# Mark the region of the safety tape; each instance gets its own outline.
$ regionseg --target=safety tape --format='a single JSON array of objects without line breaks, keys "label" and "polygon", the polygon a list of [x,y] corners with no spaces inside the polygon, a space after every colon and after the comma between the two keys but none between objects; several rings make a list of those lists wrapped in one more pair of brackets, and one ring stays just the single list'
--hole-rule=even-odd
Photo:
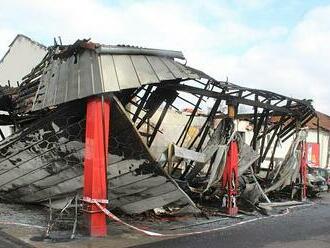
[{"label": "safety tape", "polygon": [[43,229],[47,227],[36,225],[34,225],[22,223],[10,222],[4,221],[0,221],[0,224],[3,225],[14,225],[27,227],[36,228]]},{"label": "safety tape", "polygon": [[[282,213],[265,217],[255,218],[249,220],[243,221],[226,226],[210,229],[201,231],[189,232],[185,233],[165,234],[144,230],[129,224],[119,218],[104,207],[99,203],[95,201],[94,203],[111,219],[124,225],[141,233],[154,237],[173,237],[186,236],[199,234],[208,233],[216,231],[228,229],[234,227],[253,222],[260,220],[277,217],[284,216],[290,213],[289,209],[291,209],[298,206],[289,207]],[[305,205],[299,205],[302,206],[307,206]]]},{"label": "safety tape", "polygon": [[93,203],[97,202],[100,203],[104,204],[108,204],[110,202],[106,199],[93,199],[89,197],[84,196],[82,199],[84,202]]},{"label": "safety tape", "polygon": [[[285,212],[278,214],[265,217],[256,218],[236,223],[226,226],[207,230],[201,231],[183,233],[173,234],[163,234],[142,229],[136,227],[125,222],[112,213],[107,209],[100,204],[97,200],[91,198],[90,203],[95,203],[100,209],[105,214],[110,218],[130,228],[147,235],[149,236],[158,237],[171,237],[186,236],[207,233],[222,230],[229,229],[229,228],[249,223],[259,220],[277,217],[284,216],[290,213],[289,209],[306,206],[311,206],[315,204],[313,203],[305,204],[303,205],[293,206],[286,208]],[[0,221],[1,226],[2,225],[15,225],[36,228],[43,229],[47,227],[45,227],[37,225],[33,225],[29,224],[12,222],[4,221]]]}]

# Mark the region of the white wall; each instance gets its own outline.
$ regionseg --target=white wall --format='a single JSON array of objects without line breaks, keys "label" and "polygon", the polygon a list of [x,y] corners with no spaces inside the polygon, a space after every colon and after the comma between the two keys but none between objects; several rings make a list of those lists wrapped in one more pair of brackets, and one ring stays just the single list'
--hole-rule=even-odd
[{"label": "white wall", "polygon": [[[319,132],[320,156],[320,167],[326,167],[330,166],[330,165],[327,164],[327,159],[329,152],[329,144],[330,132],[321,131]],[[308,142],[317,143],[317,131],[315,130],[309,130],[308,133],[307,139],[306,141]]]},{"label": "white wall", "polygon": [[12,45],[9,51],[0,63],[0,85],[2,86],[7,85],[7,81],[10,80],[12,86],[16,87],[16,81],[21,82],[22,77],[29,73],[32,69],[34,67],[40,62],[47,52],[46,49],[38,45],[27,38],[23,36],[18,36]]},{"label": "white wall", "polygon": [[[330,132],[320,131],[319,137],[320,149],[320,167],[324,168],[330,166],[330,164],[327,164],[327,159],[329,152]],[[274,156],[274,159],[279,161],[283,160],[292,142],[293,142],[294,136],[292,136],[284,142],[279,142]],[[239,121],[237,130],[245,133],[245,142],[249,145],[253,135],[253,128],[251,128],[249,122],[245,121]],[[308,129],[307,135],[306,142],[317,143],[317,131],[312,129]],[[267,155],[265,160],[260,167],[264,168],[268,168],[272,151],[274,146],[272,145]],[[271,132],[266,139],[265,143],[266,145],[272,134]],[[275,137],[274,141],[277,138]]]},{"label": "white wall", "polygon": [[[20,84],[22,78],[26,75],[40,62],[47,52],[46,48],[43,47],[32,41],[28,38],[22,35],[18,35],[13,42],[10,47],[8,53],[4,56],[2,61],[0,61],[0,85],[4,86],[8,85],[8,79],[11,83],[12,88],[17,86],[17,80]],[[11,133],[11,128],[8,126],[0,126],[2,131],[7,138]]]}]

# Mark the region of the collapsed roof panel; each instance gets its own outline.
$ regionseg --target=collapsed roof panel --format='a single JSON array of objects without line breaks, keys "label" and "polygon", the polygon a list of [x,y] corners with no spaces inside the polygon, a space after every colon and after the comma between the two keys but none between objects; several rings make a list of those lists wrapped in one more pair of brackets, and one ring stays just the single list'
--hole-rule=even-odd
[{"label": "collapsed roof panel", "polygon": [[[128,52],[132,54],[119,54],[119,52],[111,49],[106,53],[97,53],[95,50],[87,49],[82,52],[63,59],[59,58],[50,60],[49,65],[45,67],[32,108],[30,110],[34,111],[73,100],[107,92],[115,92],[126,89],[137,88],[147,84],[156,84],[165,81],[200,78],[196,73],[178,62],[172,57],[164,57],[167,53],[162,50],[157,50],[157,53],[147,53],[142,51],[142,55],[137,53],[142,49],[138,49],[133,54],[132,47]],[[156,56],[152,54],[159,54],[164,56]]]},{"label": "collapsed roof panel", "polygon": [[[60,197],[79,191],[82,186],[81,168],[83,155],[79,149],[83,149],[84,137],[83,127],[84,123],[81,116],[77,119],[75,115],[85,111],[85,101],[88,97],[102,95],[116,104],[111,111],[112,118],[110,148],[109,183],[109,197],[115,205],[128,213],[139,213],[155,207],[174,203],[193,206],[191,200],[164,171],[149,151],[163,152],[170,145],[175,144],[187,153],[208,154],[208,161],[203,164],[186,156],[176,161],[166,161],[164,166],[173,177],[179,179],[180,186],[191,193],[191,184],[196,189],[212,185],[219,187],[218,183],[205,184],[211,176],[218,182],[217,171],[222,169],[218,161],[223,161],[221,156],[215,156],[220,150],[216,148],[220,145],[225,145],[235,136],[233,120],[228,121],[228,109],[222,109],[230,105],[236,114],[247,119],[253,126],[253,135],[250,148],[253,160],[243,159],[245,164],[240,166],[245,170],[258,167],[270,151],[274,154],[278,139],[285,139],[295,133],[313,117],[315,113],[310,101],[295,99],[271,92],[243,87],[227,82],[218,81],[200,71],[180,63],[175,59],[184,59],[181,52],[120,46],[103,46],[83,40],[69,46],[56,46],[49,48],[49,52],[37,67],[29,74],[23,78],[23,82],[18,88],[4,89],[0,99],[0,103],[11,102],[0,107],[8,111],[10,117],[2,120],[15,126],[18,130],[14,136],[0,143],[0,152],[4,153],[0,165],[0,191],[3,198],[9,198],[14,191],[20,201],[43,201],[49,197]],[[182,107],[182,101],[193,108],[184,118],[177,118],[169,113]],[[205,112],[198,112],[209,99],[213,99]],[[178,125],[175,129],[170,127],[163,128],[164,123]],[[245,105],[249,106],[248,113],[238,109]],[[67,117],[63,111],[66,107],[71,108]],[[51,120],[57,125],[52,125],[48,118],[53,115],[57,117]],[[275,121],[271,120],[271,116],[279,116]],[[243,149],[240,149],[240,157],[244,157]],[[66,128],[70,123],[77,128]],[[265,138],[268,133],[273,136],[269,139]],[[213,189],[212,195],[220,193]],[[66,133],[68,129],[75,134]],[[181,111],[175,113],[182,116]]]},{"label": "collapsed roof panel", "polygon": [[[21,202],[43,203],[50,198],[54,200],[78,193],[82,191],[85,118],[83,108],[79,108],[85,102],[73,102],[56,110],[23,131],[16,134],[7,141],[0,144],[0,199]],[[118,208],[129,214],[141,213],[155,208],[173,204],[177,207],[186,207],[186,211],[199,212],[193,202],[162,169],[150,154],[148,149],[143,143],[133,124],[131,123],[119,101],[115,100],[112,109],[111,135],[109,139],[109,160],[107,169],[108,177],[108,195],[112,208]]]}]

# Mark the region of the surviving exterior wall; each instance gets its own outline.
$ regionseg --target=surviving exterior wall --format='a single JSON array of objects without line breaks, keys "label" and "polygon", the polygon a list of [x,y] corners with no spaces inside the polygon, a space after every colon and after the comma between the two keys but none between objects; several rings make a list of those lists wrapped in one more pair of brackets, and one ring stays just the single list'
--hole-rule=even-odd
[{"label": "surviving exterior wall", "polygon": [[48,49],[37,43],[22,35],[18,35],[9,47],[9,49],[0,62],[0,85],[3,86],[7,85],[8,80],[10,81],[12,86],[16,86],[16,82],[21,82],[22,77],[29,73],[33,67],[37,65],[45,55]]},{"label": "surviving exterior wall", "polygon": [[[17,35],[13,42],[9,45],[9,49],[0,61],[0,86],[7,86],[10,80],[11,86],[16,87],[18,82],[20,83],[22,78],[32,70],[42,59],[45,55],[47,51],[46,47],[33,41],[27,37],[23,35]],[[6,138],[11,134],[11,128],[8,126],[2,126],[1,128]],[[3,111],[1,114],[5,114]]]}]

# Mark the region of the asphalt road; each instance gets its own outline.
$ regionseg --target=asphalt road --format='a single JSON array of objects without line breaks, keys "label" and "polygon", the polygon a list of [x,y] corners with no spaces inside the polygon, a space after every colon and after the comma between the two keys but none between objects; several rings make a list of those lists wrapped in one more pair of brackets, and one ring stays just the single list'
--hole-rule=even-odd
[{"label": "asphalt road", "polygon": [[[138,247],[154,247],[158,248],[165,247],[187,247],[191,248],[195,247],[202,248],[206,247],[241,248],[310,248],[330,248],[330,192],[324,196],[322,200],[317,200],[313,206],[294,209],[287,215],[273,218],[263,219],[219,231],[197,235],[159,241],[157,238],[148,241],[148,244],[137,246]],[[114,240],[109,238],[107,239],[99,239],[91,240],[79,239],[74,242],[62,243],[58,246],[56,244],[38,243],[39,247],[121,247],[126,247],[137,242],[135,239],[129,240],[125,246],[122,241],[114,245]],[[33,247],[28,244],[0,230],[0,248],[19,247]]]},{"label": "asphalt road", "polygon": [[307,248],[330,248],[330,192],[321,201],[317,200],[313,206],[307,208],[291,210],[288,215],[279,217],[260,220],[256,222],[248,223],[225,230],[216,232],[161,241],[139,246],[137,247],[187,247],[191,248],[195,247],[202,248],[206,247],[243,248]]},{"label": "asphalt road", "polygon": [[20,240],[13,237],[2,231],[0,231],[0,248],[30,248],[34,247]]}]

